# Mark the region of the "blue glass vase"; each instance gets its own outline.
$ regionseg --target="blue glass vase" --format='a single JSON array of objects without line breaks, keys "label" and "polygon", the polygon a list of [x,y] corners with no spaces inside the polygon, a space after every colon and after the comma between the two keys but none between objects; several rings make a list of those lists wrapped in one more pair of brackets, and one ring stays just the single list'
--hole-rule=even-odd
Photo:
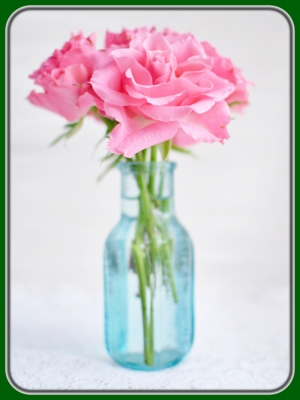
[{"label": "blue glass vase", "polygon": [[105,313],[105,338],[107,351],[116,362],[127,368],[152,371],[170,367],[178,363],[190,350],[193,340],[193,246],[189,235],[177,219],[174,212],[173,191],[173,179],[174,163],[126,162],[118,164],[122,178],[122,214],[119,222],[108,236],[105,246],[104,257]]}]

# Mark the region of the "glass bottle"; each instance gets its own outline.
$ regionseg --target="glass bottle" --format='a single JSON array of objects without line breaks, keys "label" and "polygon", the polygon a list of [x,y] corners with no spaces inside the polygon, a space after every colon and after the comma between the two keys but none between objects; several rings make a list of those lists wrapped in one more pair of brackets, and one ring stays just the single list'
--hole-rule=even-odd
[{"label": "glass bottle", "polygon": [[194,325],[193,318],[193,245],[188,233],[178,221],[174,212],[173,189],[173,179],[174,163],[126,162],[118,164],[121,174],[122,215],[119,222],[111,232],[106,240],[104,256],[105,316],[105,339],[107,351],[115,361],[125,367],[141,370],[158,370],[176,365],[188,352],[192,346]]}]

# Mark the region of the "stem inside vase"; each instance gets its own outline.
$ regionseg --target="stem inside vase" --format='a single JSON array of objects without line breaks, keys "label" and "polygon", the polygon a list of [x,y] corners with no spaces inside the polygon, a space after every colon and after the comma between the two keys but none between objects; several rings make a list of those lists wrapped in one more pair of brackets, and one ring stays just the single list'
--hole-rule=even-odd
[{"label": "stem inside vase", "polygon": [[[154,303],[157,269],[161,267],[164,278],[164,285],[170,287],[174,303],[178,303],[178,297],[174,275],[172,258],[173,248],[173,241],[168,232],[165,213],[168,211],[169,204],[168,199],[162,199],[161,195],[163,190],[164,173],[152,164],[149,171],[142,168],[136,171],[135,175],[140,194],[139,195],[139,213],[137,221],[134,239],[132,243],[132,253],[135,264],[139,282],[139,290],[141,301],[144,341],[144,363],[150,366],[154,363]],[[151,149],[151,162],[155,164],[157,155],[157,149],[154,145]],[[139,153],[136,156],[137,160],[143,162],[148,155]],[[156,180],[159,180],[159,193],[155,192]]]}]

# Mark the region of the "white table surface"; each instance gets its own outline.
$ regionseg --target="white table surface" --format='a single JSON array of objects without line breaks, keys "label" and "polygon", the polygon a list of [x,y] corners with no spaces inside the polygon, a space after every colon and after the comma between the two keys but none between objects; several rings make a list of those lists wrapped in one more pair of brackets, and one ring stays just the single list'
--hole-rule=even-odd
[{"label": "white table surface", "polygon": [[24,390],[194,390],[274,390],[279,387],[287,380],[289,372],[288,335],[288,318],[286,310],[288,291],[285,286],[273,284],[268,287],[229,288],[199,287],[196,293],[196,332],[194,344],[188,356],[177,366],[164,370],[153,372],[143,372],[126,369],[116,364],[107,354],[104,346],[103,327],[103,309],[101,289],[87,292],[66,286],[46,293],[31,293],[19,287],[12,301],[12,329],[11,374],[14,381]]}]

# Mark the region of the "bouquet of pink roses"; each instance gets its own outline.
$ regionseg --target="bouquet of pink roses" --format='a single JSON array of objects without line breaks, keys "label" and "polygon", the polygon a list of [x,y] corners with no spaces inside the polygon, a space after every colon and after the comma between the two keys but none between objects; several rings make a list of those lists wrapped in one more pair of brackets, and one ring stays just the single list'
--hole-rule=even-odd
[{"label": "bouquet of pink roses", "polygon": [[[95,44],[95,34],[85,38],[81,32],[70,39],[61,50],[57,50],[30,77],[44,89],[43,93],[30,92],[29,99],[32,103],[59,114],[68,120],[67,131],[52,143],[70,137],[78,131],[86,117],[95,116],[108,127],[101,141],[107,138],[106,172],[119,163],[148,163],[160,165],[166,161],[171,150],[189,153],[187,147],[198,142],[223,142],[229,138],[227,126],[231,120],[231,111],[241,111],[248,103],[247,81],[229,59],[221,56],[208,42],[200,42],[191,34],[179,34],[168,29],[161,32],[151,29],[142,28],[133,30],[124,30],[120,33],[107,32],[104,50],[97,50]],[[153,299],[155,295],[155,281],[158,270],[162,270],[165,286],[169,287],[175,305],[179,300],[172,262],[173,240],[168,230],[163,214],[168,213],[170,206],[167,199],[159,200],[164,185],[163,176],[158,176],[152,167],[146,174],[141,171],[134,174],[139,191],[139,212],[136,221],[134,237],[131,241],[131,257],[139,282],[139,295],[142,307],[145,364],[151,366],[154,361]]]}]

